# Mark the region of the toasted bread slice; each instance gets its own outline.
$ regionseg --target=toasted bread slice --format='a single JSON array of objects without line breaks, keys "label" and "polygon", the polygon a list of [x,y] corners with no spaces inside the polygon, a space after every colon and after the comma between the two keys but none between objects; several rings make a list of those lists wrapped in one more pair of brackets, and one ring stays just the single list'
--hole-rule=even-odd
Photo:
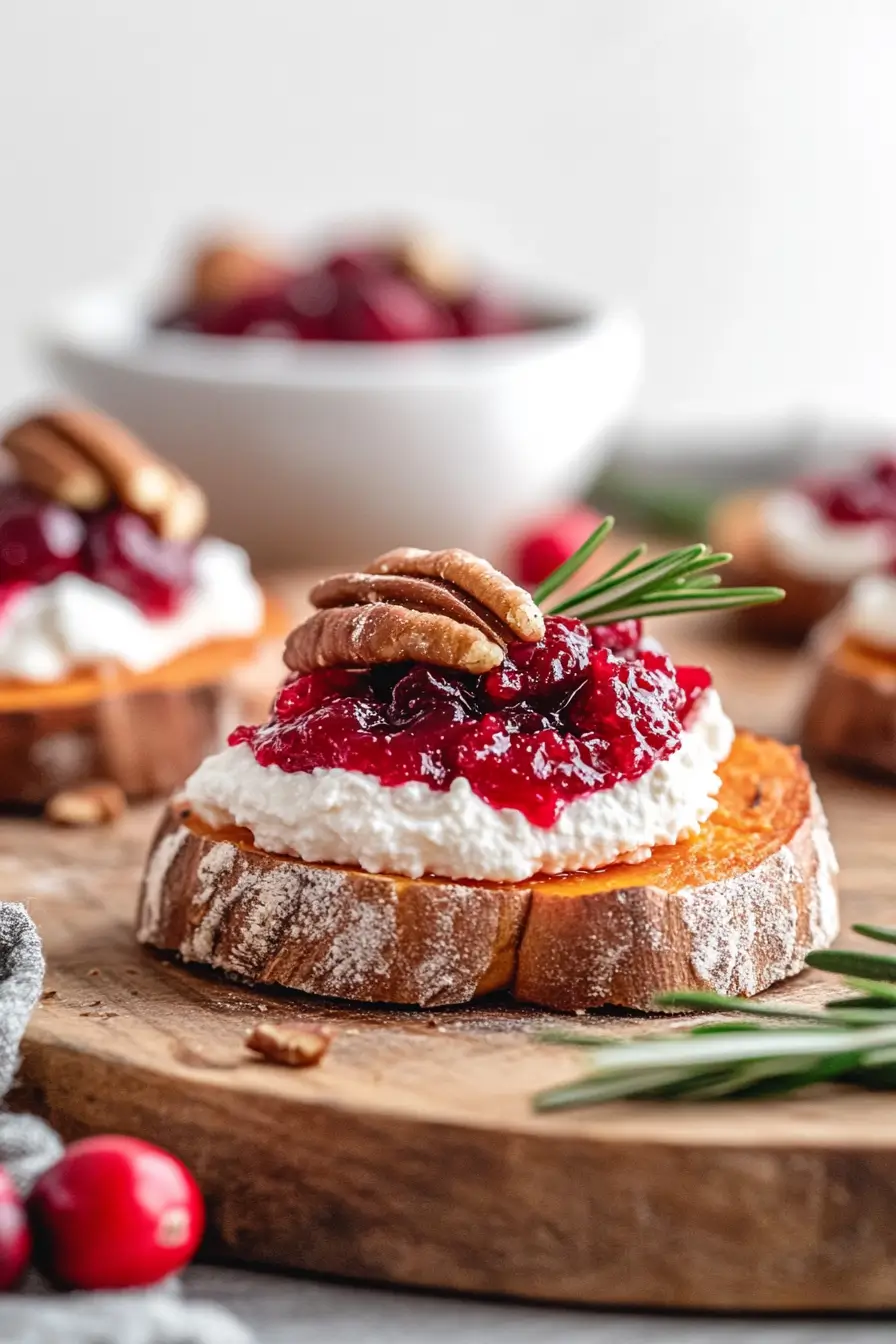
[{"label": "toasted bread slice", "polygon": [[807,750],[832,760],[896,778],[896,658],[889,658],[847,637],[838,644],[826,647],[822,643],[817,674],[805,712],[801,737]]},{"label": "toasted bread slice", "polygon": [[731,617],[744,632],[758,639],[787,644],[800,643],[813,627],[833,610],[846,594],[848,583],[808,578],[781,564],[766,543],[761,520],[762,494],[744,493],[728,497],[716,506],[709,518],[709,537],[714,548],[735,555],[725,571],[725,583],[740,586],[767,585],[781,587],[787,593],[783,601],[738,609]]},{"label": "toasted bread slice", "polygon": [[184,780],[208,753],[219,748],[226,725],[237,717],[229,684],[236,667],[252,658],[262,643],[283,633],[288,622],[278,603],[268,598],[264,625],[257,635],[217,640],[196,647],[143,674],[112,665],[80,670],[59,683],[0,682],[0,804],[42,804],[59,792],[98,778],[111,781],[132,798],[165,795]]},{"label": "toasted bread slice", "polygon": [[822,809],[798,750],[741,732],[722,771],[719,809],[693,840],[657,850],[647,862],[514,885],[403,878],[305,862],[258,851],[247,831],[212,832],[182,807],[167,810],[154,840],[141,887],[138,940],[257,982],[352,1000],[425,1005],[462,1003],[501,988],[528,1002],[569,1010],[608,1004],[647,1010],[660,990],[697,988],[750,995],[799,970],[809,949],[828,945],[837,934],[836,866]]}]

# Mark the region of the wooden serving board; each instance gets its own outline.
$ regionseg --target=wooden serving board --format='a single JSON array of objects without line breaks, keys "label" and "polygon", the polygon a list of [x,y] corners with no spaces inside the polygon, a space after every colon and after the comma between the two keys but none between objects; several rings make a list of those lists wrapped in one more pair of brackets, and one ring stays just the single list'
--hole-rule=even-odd
[{"label": "wooden serving board", "polygon": [[[770,1310],[896,1308],[896,1097],[829,1091],[785,1101],[705,1105],[631,1104],[538,1116],[530,1108],[534,1090],[573,1077],[585,1064],[575,1050],[542,1044],[536,1034],[558,1018],[499,999],[468,1008],[430,1011],[368,1009],[251,990],[137,949],[131,930],[137,880],[156,809],[134,811],[108,832],[63,833],[21,820],[0,822],[0,897],[26,901],[42,931],[48,958],[47,990],[24,1042],[23,1097],[69,1137],[91,1131],[127,1131],[171,1147],[195,1170],[209,1200],[212,1255],[394,1283],[575,1302],[659,1307]],[[819,778],[842,863],[844,920],[896,921],[896,792],[825,773]],[[762,731],[788,731],[806,672],[793,659],[707,642],[692,632],[678,656],[711,660],[724,696],[741,721]],[[253,1059],[241,1044],[252,1024],[299,1019],[335,1027],[335,1043],[321,1067],[298,1072]],[[595,1012],[566,1024],[615,1033],[643,1030],[649,1019]],[[805,975],[775,993],[805,1002],[822,1000],[824,988]]]}]

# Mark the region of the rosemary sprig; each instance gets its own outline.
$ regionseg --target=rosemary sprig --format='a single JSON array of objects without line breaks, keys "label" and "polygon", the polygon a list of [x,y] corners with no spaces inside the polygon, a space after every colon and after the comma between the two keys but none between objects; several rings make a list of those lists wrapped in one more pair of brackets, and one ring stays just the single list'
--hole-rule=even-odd
[{"label": "rosemary sprig", "polygon": [[[729,553],[714,553],[703,543],[676,549],[639,565],[646,548],[642,545],[636,547],[589,584],[559,602],[548,610],[553,615],[568,613],[590,624],[611,623],[634,617],[642,618],[693,611],[720,610],[779,601],[784,595],[783,589],[767,587],[720,587],[720,576],[712,571],[728,563],[732,557]],[[609,536],[614,526],[614,519],[608,516],[576,552],[535,590],[534,597],[541,606],[558,589],[574,576]]]},{"label": "rosemary sprig", "polygon": [[[823,1082],[848,1084],[874,1090],[896,1089],[896,955],[832,949],[810,953],[806,961],[818,969],[842,975],[842,984],[858,994],[831,1000],[817,1011],[794,1005],[767,1003],[706,992],[684,991],[657,995],[657,1008],[711,1011],[737,1015],[737,1020],[699,1025],[625,1040],[559,1031],[545,1033],[541,1039],[554,1043],[580,1046],[590,1051],[591,1071],[573,1082],[538,1093],[533,1103],[541,1111],[633,1098],[656,1100],[704,1100],[781,1095]],[[853,930],[878,942],[896,943],[896,929],[859,924]]]}]

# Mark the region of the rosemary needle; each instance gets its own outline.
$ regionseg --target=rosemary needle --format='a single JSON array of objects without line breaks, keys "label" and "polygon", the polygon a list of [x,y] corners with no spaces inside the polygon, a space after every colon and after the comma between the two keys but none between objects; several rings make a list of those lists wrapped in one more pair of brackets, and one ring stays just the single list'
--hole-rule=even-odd
[{"label": "rosemary needle", "polygon": [[[730,553],[712,553],[706,545],[700,543],[676,549],[639,565],[646,547],[639,545],[584,587],[559,601],[549,610],[552,615],[567,613],[591,625],[657,615],[669,615],[698,610],[717,610],[780,601],[784,590],[768,587],[722,587],[716,570],[731,560]],[[576,552],[535,590],[534,597],[540,605],[575,575],[609,536],[615,520],[608,516]]]},{"label": "rosemary needle", "polygon": [[[538,1093],[533,1102],[538,1111],[627,1099],[706,1101],[735,1097],[758,1098],[789,1093],[822,1083],[842,1083],[873,1090],[896,1089],[896,956],[838,949],[814,952],[806,959],[819,969],[842,974],[844,985],[860,992],[855,996],[831,1000],[818,1011],[793,1005],[760,1002],[708,992],[681,991],[658,996],[655,1006],[665,1009],[700,1009],[734,1015],[737,1020],[686,1027],[623,1040],[563,1031],[548,1032],[542,1039],[585,1048],[593,1070],[573,1082]],[[856,924],[854,930],[879,942],[896,943],[896,929]]]},{"label": "rosemary needle", "polygon": [[564,563],[557,568],[534,592],[535,601],[540,604],[577,571],[602,543],[610,533],[615,523],[615,518],[607,517],[578,550]]}]

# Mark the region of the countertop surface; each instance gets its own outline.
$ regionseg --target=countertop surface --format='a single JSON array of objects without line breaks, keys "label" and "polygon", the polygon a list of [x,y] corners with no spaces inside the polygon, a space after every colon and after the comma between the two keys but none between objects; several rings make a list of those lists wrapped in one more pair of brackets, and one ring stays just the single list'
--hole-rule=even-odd
[{"label": "countertop surface", "polygon": [[329,1344],[449,1344],[504,1344],[539,1344],[548,1339],[554,1344],[727,1344],[843,1344],[893,1341],[893,1320],[713,1317],[613,1312],[475,1300],[373,1288],[198,1265],[187,1275],[187,1293],[226,1305],[254,1332],[259,1344],[316,1344],[323,1339]]}]

